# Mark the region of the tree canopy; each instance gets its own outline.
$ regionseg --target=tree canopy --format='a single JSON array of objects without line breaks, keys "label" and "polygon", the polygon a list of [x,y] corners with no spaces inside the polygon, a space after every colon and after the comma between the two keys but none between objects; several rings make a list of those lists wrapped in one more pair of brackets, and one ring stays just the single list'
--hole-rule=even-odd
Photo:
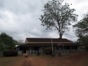
[{"label": "tree canopy", "polygon": [[0,50],[7,49],[13,49],[14,48],[16,43],[17,43],[13,38],[5,33],[1,33],[0,38]]},{"label": "tree canopy", "polygon": [[62,2],[61,2],[58,0],[50,0],[52,1],[48,1],[44,6],[43,13],[40,18],[40,21],[43,23],[41,23],[44,27],[45,25],[47,29],[56,29],[58,31],[60,39],[61,37],[62,39],[62,35],[63,35],[65,31],[69,29],[68,25],[71,25],[71,22],[73,22],[77,20],[77,15],[74,13],[75,9],[71,9],[69,4],[67,3],[66,2],[63,6]]},{"label": "tree canopy", "polygon": [[82,43],[83,44],[88,44],[88,39],[87,41],[88,37],[88,13],[86,14],[85,14],[83,18],[76,24],[74,26],[76,30],[75,32],[78,38],[78,42]]}]

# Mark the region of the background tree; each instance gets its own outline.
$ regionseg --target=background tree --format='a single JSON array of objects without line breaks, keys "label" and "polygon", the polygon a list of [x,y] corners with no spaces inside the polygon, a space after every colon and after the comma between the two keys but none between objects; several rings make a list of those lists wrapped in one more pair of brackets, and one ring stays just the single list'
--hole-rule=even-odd
[{"label": "background tree", "polygon": [[82,19],[76,24],[74,26],[76,30],[75,32],[78,38],[78,40],[77,40],[79,43],[87,45],[88,48],[88,13],[84,15],[83,19]]},{"label": "background tree", "polygon": [[0,43],[0,52],[4,50],[5,48],[5,44],[1,42]]},{"label": "background tree", "polygon": [[11,49],[15,48],[15,44],[17,43],[13,38],[5,33],[1,33],[0,38],[0,46],[2,46],[1,49]]},{"label": "background tree", "polygon": [[69,4],[67,3],[66,2],[63,6],[62,3],[58,0],[51,0],[53,1],[48,1],[44,6],[43,13],[40,18],[40,21],[42,21],[41,25],[42,24],[44,26],[46,26],[46,29],[52,29],[50,30],[56,29],[57,30],[59,34],[60,40],[60,42],[65,31],[69,29],[68,25],[71,25],[71,22],[73,22],[77,20],[77,15],[74,13],[75,9],[71,9]]}]

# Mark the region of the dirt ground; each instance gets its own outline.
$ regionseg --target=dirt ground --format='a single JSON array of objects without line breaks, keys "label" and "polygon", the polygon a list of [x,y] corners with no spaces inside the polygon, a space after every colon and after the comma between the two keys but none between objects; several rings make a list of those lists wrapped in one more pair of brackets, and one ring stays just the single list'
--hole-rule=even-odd
[{"label": "dirt ground", "polygon": [[55,56],[56,57],[49,56],[45,56],[47,55],[43,56],[44,55],[40,56],[42,55],[38,56],[30,56],[26,57],[22,56],[25,58],[21,60],[16,62],[16,63],[13,64],[13,66],[88,66],[88,52],[86,53],[80,53],[72,54],[62,55],[61,57]]}]

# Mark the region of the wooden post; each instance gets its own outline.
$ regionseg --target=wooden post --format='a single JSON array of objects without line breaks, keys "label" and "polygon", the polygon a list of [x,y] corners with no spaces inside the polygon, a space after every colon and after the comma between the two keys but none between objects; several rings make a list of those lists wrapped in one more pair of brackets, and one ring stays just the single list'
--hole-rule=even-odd
[{"label": "wooden post", "polygon": [[51,37],[51,41],[52,51],[52,58],[54,56],[53,47],[53,41]]},{"label": "wooden post", "polygon": [[30,56],[31,54],[31,46],[30,48]]}]

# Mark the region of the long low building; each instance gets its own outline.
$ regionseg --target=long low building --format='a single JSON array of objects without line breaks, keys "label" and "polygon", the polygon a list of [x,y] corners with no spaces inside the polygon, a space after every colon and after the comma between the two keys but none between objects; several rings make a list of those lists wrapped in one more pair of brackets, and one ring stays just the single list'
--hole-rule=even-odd
[{"label": "long low building", "polygon": [[69,40],[64,38],[62,40],[61,39],[62,43],[61,45],[60,40],[59,38],[26,38],[25,43],[25,44],[20,45],[17,47],[19,51],[23,52],[21,53],[35,54],[37,53],[44,54],[43,50],[46,48],[50,48],[55,52],[53,53],[58,53],[58,49],[61,48],[61,50],[65,51],[74,49],[75,51],[79,46],[80,45],[73,43],[73,42]]}]

